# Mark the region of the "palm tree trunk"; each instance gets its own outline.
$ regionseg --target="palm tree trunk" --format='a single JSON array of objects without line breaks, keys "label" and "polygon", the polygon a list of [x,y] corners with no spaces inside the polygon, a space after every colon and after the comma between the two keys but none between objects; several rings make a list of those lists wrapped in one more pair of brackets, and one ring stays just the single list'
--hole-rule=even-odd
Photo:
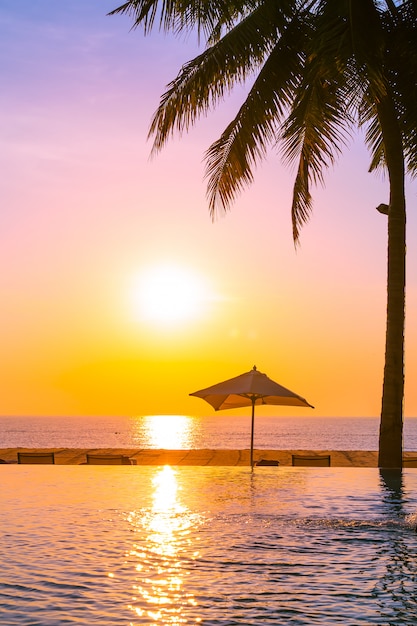
[{"label": "palm tree trunk", "polygon": [[387,95],[378,106],[378,113],[384,140],[386,162],[389,175],[390,197],[388,216],[388,257],[387,280],[387,312],[385,358],[383,389],[379,440],[378,467],[383,468],[402,468],[403,434],[404,359],[405,292],[406,225],[405,190],[405,172],[402,139],[392,99]]}]

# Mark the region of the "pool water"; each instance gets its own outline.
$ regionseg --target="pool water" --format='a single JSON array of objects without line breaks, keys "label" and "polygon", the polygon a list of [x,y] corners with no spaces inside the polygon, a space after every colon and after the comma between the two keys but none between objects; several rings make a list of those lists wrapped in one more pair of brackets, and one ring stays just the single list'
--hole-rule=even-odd
[{"label": "pool water", "polygon": [[250,625],[375,624],[382,626],[417,623],[417,469],[383,473],[373,468],[283,468],[205,467],[2,466],[0,474],[0,525],[3,559],[0,575],[0,623],[8,626],[21,625],[99,624],[103,626],[156,624]]}]

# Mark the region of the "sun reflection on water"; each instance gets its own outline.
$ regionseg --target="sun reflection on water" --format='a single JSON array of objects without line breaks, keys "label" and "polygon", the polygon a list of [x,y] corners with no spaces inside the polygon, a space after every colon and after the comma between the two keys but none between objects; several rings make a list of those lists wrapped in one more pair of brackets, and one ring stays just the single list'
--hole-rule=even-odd
[{"label": "sun reflection on water", "polygon": [[[129,607],[139,618],[150,620],[145,623],[170,624],[181,624],[190,623],[184,614],[184,608],[197,607],[194,595],[186,589],[186,578],[189,574],[190,561],[198,558],[198,549],[191,535],[191,530],[203,522],[202,516],[191,512],[181,502],[179,497],[181,489],[178,483],[177,472],[168,465],[156,472],[152,480],[152,506],[130,514],[128,520],[141,537],[145,533],[145,540],[139,544],[135,544],[127,556],[134,562],[138,577],[134,590],[135,594]],[[202,619],[195,617],[192,623],[199,623]]]},{"label": "sun reflection on water", "polygon": [[151,415],[142,417],[142,426],[143,430],[142,435],[148,446],[152,448],[171,449],[188,449],[193,447],[193,438],[194,422],[192,417],[183,415]]}]

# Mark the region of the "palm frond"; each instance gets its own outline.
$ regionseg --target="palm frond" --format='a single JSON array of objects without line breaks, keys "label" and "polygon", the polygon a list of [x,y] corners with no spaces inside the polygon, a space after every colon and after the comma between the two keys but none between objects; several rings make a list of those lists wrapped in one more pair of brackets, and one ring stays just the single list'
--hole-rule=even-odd
[{"label": "palm frond", "polygon": [[387,45],[385,65],[388,78],[390,83],[392,96],[395,102],[398,119],[403,139],[404,153],[408,171],[413,176],[417,176],[417,79],[417,7],[415,2],[404,2],[398,8],[397,12],[392,20],[387,19],[384,23],[386,33]]},{"label": "palm frond", "polygon": [[145,34],[149,34],[157,22],[159,29],[176,33],[195,29],[200,34],[205,32],[207,39],[216,31],[220,33],[222,27],[230,28],[252,9],[258,3],[237,0],[233,2],[221,0],[130,0],[109,13],[109,15],[126,14],[133,19],[133,29],[143,27]]},{"label": "palm frond", "polygon": [[379,103],[387,97],[391,100],[402,136],[405,159],[409,172],[417,176],[417,0],[197,0],[129,0],[110,13],[129,14],[135,28],[141,26],[147,34],[155,27],[176,33],[194,31],[206,38],[206,50],[183,66],[177,76],[168,86],[152,119],[149,134],[153,139],[152,155],[158,152],[174,132],[182,133],[213,108],[237,85],[253,81],[246,100],[220,137],[205,153],[210,215],[219,208],[226,210],[239,192],[253,181],[254,168],[265,156],[269,147],[280,140],[284,161],[288,164],[297,163],[292,209],[294,239],[298,240],[301,226],[308,220],[312,207],[310,186],[323,181],[325,169],[332,165],[349,138],[353,125],[366,126],[365,140],[371,155],[371,171],[385,166],[386,158]]},{"label": "palm frond", "polygon": [[369,172],[381,170],[385,167],[386,161],[385,157],[384,142],[380,123],[375,108],[371,108],[367,116],[363,118],[363,124],[367,124],[367,128],[365,136],[365,142],[369,149],[371,156],[371,162],[369,168]]},{"label": "palm frond", "polygon": [[298,169],[293,189],[293,197],[291,209],[291,214],[293,234],[293,240],[296,246],[299,242],[300,230],[301,226],[308,222],[312,209],[312,197],[309,188],[310,175],[309,170],[309,163],[308,156],[302,151],[300,156]]},{"label": "palm frond", "polygon": [[298,18],[293,21],[282,35],[278,44],[270,54],[262,69],[259,73],[245,101],[234,120],[230,123],[219,139],[211,145],[205,156],[206,164],[206,176],[208,180],[207,195],[209,199],[209,209],[213,218],[218,209],[226,210],[242,189],[253,181],[253,168],[265,157],[268,147],[276,143],[278,133],[283,117],[291,103],[293,94],[299,83],[303,60],[303,56],[300,52],[305,44],[305,32]]},{"label": "palm frond", "polygon": [[284,162],[290,165],[298,160],[297,174],[294,187],[292,209],[293,232],[295,241],[298,239],[300,227],[306,223],[312,206],[309,188],[310,183],[323,183],[324,170],[330,167],[349,140],[353,121],[349,113],[349,99],[343,74],[336,78],[334,68],[330,75],[319,59],[313,59],[305,69],[305,75],[292,106],[291,112],[283,126],[282,147]]},{"label": "palm frond", "polygon": [[327,60],[327,64],[332,64],[338,66],[342,72],[347,72],[355,76],[357,84],[361,81],[365,89],[371,84],[375,97],[382,97],[386,92],[386,85],[383,73],[384,35],[381,23],[381,13],[378,2],[371,0],[346,0],[342,2],[324,1],[314,20],[315,28],[313,47],[315,54],[321,58]]},{"label": "palm frond", "polygon": [[[168,89],[163,95],[151,123],[149,137],[154,136],[152,155],[161,150],[170,136],[175,132],[181,133],[189,128],[200,116],[205,114],[229,93],[237,83],[244,83],[249,74],[253,74],[270,52],[277,35],[277,26],[269,19],[272,7],[276,12],[275,0],[268,0],[247,19],[243,20],[217,42],[195,58],[183,66],[176,79],[168,85]],[[285,26],[285,20],[282,20],[281,27]]]}]

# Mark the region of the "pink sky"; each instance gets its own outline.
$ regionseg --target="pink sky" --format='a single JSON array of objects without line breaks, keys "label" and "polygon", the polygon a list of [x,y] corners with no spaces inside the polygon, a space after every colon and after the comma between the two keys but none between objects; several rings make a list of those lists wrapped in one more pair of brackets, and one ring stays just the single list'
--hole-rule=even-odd
[{"label": "pink sky", "polygon": [[[238,199],[230,213],[212,223],[206,202],[203,155],[239,107],[241,92],[182,139],[175,138],[157,158],[149,160],[151,145],[146,139],[150,120],[166,85],[197,51],[194,40],[186,42],[156,34],[145,39],[140,31],[131,31],[128,17],[105,15],[118,4],[109,0],[75,0],[71,2],[4,0],[0,8],[2,89],[1,94],[0,264],[1,415],[160,414],[208,414],[211,408],[188,393],[256,367],[307,399],[316,409],[262,408],[265,415],[379,416],[384,356],[386,295],[386,219],[373,208],[388,199],[387,181],[367,173],[368,157],[360,136],[326,178],[326,187],[314,191],[314,215],[301,234],[301,246],[296,252],[292,243],[290,208],[293,172],[284,167],[275,153],[257,171],[254,185]],[[163,263],[191,270],[201,278],[209,293],[202,315],[166,327],[137,315],[132,304],[131,283],[146,269]],[[416,183],[408,183],[408,227],[405,415],[417,416],[417,248]]]}]

